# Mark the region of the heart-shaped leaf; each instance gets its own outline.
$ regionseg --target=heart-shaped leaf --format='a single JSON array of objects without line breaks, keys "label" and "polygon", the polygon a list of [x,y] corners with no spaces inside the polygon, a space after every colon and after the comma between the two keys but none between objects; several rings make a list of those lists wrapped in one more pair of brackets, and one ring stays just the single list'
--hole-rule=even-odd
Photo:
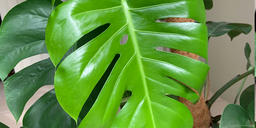
[{"label": "heart-shaped leaf", "polygon": [[[207,59],[207,29],[205,23],[205,12],[202,0],[97,0],[69,0],[56,8],[49,21],[46,32],[46,41],[51,59],[55,65],[58,65],[68,50],[83,36],[103,25],[109,26],[105,31],[81,47],[63,60],[59,66],[55,76],[55,89],[58,101],[67,113],[77,120],[83,106],[92,95],[97,95],[95,102],[80,124],[81,128],[93,127],[98,128],[102,127],[106,128],[111,127],[132,127],[163,128],[167,127],[178,128],[191,128],[193,123],[191,114],[185,105],[167,96],[172,95],[183,97],[193,102],[197,101],[198,96],[194,91],[200,92],[207,74],[208,66],[202,62],[177,54],[164,52],[157,49],[160,47],[165,47],[195,53]],[[172,17],[190,18],[195,20],[199,23],[165,23],[161,19]],[[122,109],[118,111],[124,92],[129,90],[132,94]],[[98,94],[93,94],[94,90],[101,81],[104,85]],[[108,74],[106,70],[112,70]],[[103,79],[106,75],[108,79]]]},{"label": "heart-shaped leaf", "polygon": [[251,122],[248,114],[244,108],[238,105],[234,104],[230,104],[225,108],[221,118],[220,124],[220,128],[254,128],[254,122]]},{"label": "heart-shaped leaf", "polygon": [[255,89],[255,87],[256,86],[252,85],[250,86],[244,90],[240,97],[240,105],[246,110],[250,117],[251,121],[254,121],[254,116],[255,112],[254,108],[256,107],[254,107],[255,99],[254,101],[255,97],[254,98],[255,91],[254,93]]}]

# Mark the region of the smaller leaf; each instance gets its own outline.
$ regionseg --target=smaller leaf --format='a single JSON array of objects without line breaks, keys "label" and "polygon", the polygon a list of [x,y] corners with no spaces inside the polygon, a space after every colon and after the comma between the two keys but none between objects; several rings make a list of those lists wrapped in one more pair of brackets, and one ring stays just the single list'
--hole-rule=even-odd
[{"label": "smaller leaf", "polygon": [[251,48],[249,44],[247,42],[244,48],[244,53],[247,60],[247,69],[251,66],[250,59],[251,52]]},{"label": "smaller leaf", "polygon": [[208,30],[208,38],[221,36],[227,34],[228,34],[231,39],[232,40],[239,35],[243,33],[243,34],[247,34],[252,30],[252,26],[248,24],[236,23],[219,22],[215,22],[209,21],[207,22]]},{"label": "smaller leaf", "polygon": [[224,110],[223,114],[221,118],[220,124],[220,128],[254,128],[254,123],[250,121],[249,115],[248,114],[245,109],[238,105],[234,104],[229,104]]},{"label": "smaller leaf", "polygon": [[250,86],[244,90],[240,97],[240,104],[248,113],[250,117],[251,121],[254,121],[254,100],[255,102],[254,97],[254,91],[255,87],[256,86],[252,85]]},{"label": "smaller leaf", "polygon": [[32,106],[27,112],[24,117],[23,122],[23,124],[24,128],[76,128],[76,124],[74,120],[67,114],[64,111],[59,104],[56,98],[55,91],[53,90],[51,90],[43,96],[34,104]]},{"label": "smaller leaf", "polygon": [[213,1],[211,0],[204,0],[205,9],[209,10],[212,9],[213,5]]},{"label": "smaller leaf", "polygon": [[10,128],[4,124],[0,122],[0,128]]}]

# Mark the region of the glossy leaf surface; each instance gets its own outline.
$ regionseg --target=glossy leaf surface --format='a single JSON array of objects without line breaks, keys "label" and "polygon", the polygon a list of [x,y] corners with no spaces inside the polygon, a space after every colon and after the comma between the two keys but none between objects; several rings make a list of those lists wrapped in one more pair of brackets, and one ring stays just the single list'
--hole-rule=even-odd
[{"label": "glossy leaf surface", "polygon": [[26,128],[76,128],[76,124],[74,120],[66,113],[63,110],[58,103],[56,98],[55,91],[53,90],[51,90],[43,96],[34,104],[31,107],[25,115],[23,121],[23,127]]},{"label": "glossy leaf surface", "polygon": [[38,89],[45,85],[53,85],[53,80],[55,71],[54,67],[49,59],[42,61],[32,65],[17,73],[12,76],[5,81],[4,82],[4,88],[7,104],[10,110],[14,116],[16,120],[19,120],[19,118],[23,111],[24,107],[28,101],[35,93]]},{"label": "glossy leaf surface", "polygon": [[208,36],[209,38],[214,37],[222,36],[223,35],[228,34],[228,35],[230,38],[232,40],[239,35],[243,33],[243,34],[247,34],[252,30],[252,26],[248,24],[236,23],[219,22],[208,21],[207,23],[208,29]]},{"label": "glossy leaf surface", "polygon": [[[96,1],[94,0],[69,0],[56,8],[49,21],[46,32],[46,42],[49,53],[54,65],[58,65],[60,61],[66,53],[80,38],[99,27],[103,25],[108,25],[108,28],[98,36],[81,47],[63,60],[59,66],[55,76],[55,87],[57,98],[64,110],[76,120],[77,119],[84,104],[88,98],[106,73],[106,70],[111,69],[111,71],[104,83],[104,84],[93,105],[80,124],[80,128],[102,128],[114,127],[159,128],[167,127],[178,128],[192,128],[192,117],[185,105],[165,95],[173,95],[183,97],[193,102],[197,101],[198,96],[192,89],[200,92],[202,87],[209,67],[201,62],[178,54],[159,51],[158,47],[166,47],[191,52],[207,58],[207,29],[205,23],[205,15],[203,1],[199,0],[103,0]],[[158,22],[159,19],[167,18],[170,17],[177,17],[190,18],[195,20],[200,23],[174,23]],[[130,91],[133,93],[123,108],[118,112],[122,97],[125,91]],[[110,65],[114,65],[112,69]]]},{"label": "glossy leaf surface", "polygon": [[248,114],[244,108],[238,105],[232,104],[230,104],[225,108],[221,118],[220,124],[220,128],[254,128],[254,123],[250,121],[249,115]]},{"label": "glossy leaf surface", "polygon": [[16,65],[17,63],[26,58],[35,55],[43,53],[47,53],[45,46],[45,30],[48,18],[52,10],[51,1],[49,0],[27,0],[27,1],[18,5],[8,12],[4,19],[0,29],[0,77],[3,81],[10,72]]}]

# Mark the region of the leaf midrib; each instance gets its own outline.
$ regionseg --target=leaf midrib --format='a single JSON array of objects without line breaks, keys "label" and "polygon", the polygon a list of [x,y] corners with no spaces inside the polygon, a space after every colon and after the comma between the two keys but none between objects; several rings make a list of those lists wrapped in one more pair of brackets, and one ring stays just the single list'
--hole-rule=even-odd
[{"label": "leaf midrib", "polygon": [[150,97],[148,91],[149,90],[147,86],[146,77],[143,65],[141,60],[142,56],[139,49],[138,42],[136,37],[135,30],[132,20],[132,18],[129,11],[129,7],[126,0],[122,0],[121,2],[125,17],[127,18],[128,30],[130,34],[132,41],[131,41],[133,45],[135,52],[136,59],[138,63],[139,69],[140,74],[142,79],[144,91],[145,93],[145,97],[148,102],[147,103],[147,104],[149,108],[150,113],[153,127],[154,128],[156,127],[154,119],[153,114],[152,108],[150,103],[151,103]]}]

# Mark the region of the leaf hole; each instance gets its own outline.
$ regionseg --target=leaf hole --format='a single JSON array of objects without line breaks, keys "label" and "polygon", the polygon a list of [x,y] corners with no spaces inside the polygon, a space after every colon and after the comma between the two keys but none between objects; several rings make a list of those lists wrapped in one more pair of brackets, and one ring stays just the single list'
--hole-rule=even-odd
[{"label": "leaf hole", "polygon": [[128,35],[124,35],[121,40],[120,43],[122,45],[126,44],[128,41]]},{"label": "leaf hole", "polygon": [[132,92],[128,90],[124,92],[121,103],[120,104],[120,108],[122,109],[125,105],[130,97],[132,96]]},{"label": "leaf hole", "polygon": [[179,101],[179,97],[174,95],[168,94],[166,94],[166,96],[175,100]]},{"label": "leaf hole", "polygon": [[94,88],[90,94],[83,107],[79,115],[78,124],[80,123],[82,119],[86,116],[95,102],[103,87],[108,78],[114,67],[120,57],[120,54],[116,54],[114,58],[111,63],[106,70],[103,75]]},{"label": "leaf hole", "polygon": [[176,79],[169,76],[166,77],[175,81],[181,85],[193,91],[194,92],[198,95],[200,94],[195,90],[195,89],[180,81]]},{"label": "leaf hole", "polygon": [[161,47],[157,47],[156,50],[159,51],[168,52],[181,55],[187,57],[197,60],[204,62],[204,59],[199,56],[199,55],[185,51],[180,50],[171,48]]},{"label": "leaf hole", "polygon": [[95,38],[108,29],[108,27],[112,24],[106,23],[108,24],[105,24],[101,26],[100,26],[92,31],[88,33],[83,36],[73,45],[72,46],[65,54],[58,65],[57,64],[57,69],[58,67],[65,59],[67,57],[75,51],[77,51],[75,50],[86,44],[90,41]]},{"label": "leaf hole", "polygon": [[157,19],[156,22],[166,22],[166,23],[170,22],[181,23],[190,22],[199,23],[195,20],[190,18],[186,18],[174,17],[170,17],[172,18],[167,18]]}]

